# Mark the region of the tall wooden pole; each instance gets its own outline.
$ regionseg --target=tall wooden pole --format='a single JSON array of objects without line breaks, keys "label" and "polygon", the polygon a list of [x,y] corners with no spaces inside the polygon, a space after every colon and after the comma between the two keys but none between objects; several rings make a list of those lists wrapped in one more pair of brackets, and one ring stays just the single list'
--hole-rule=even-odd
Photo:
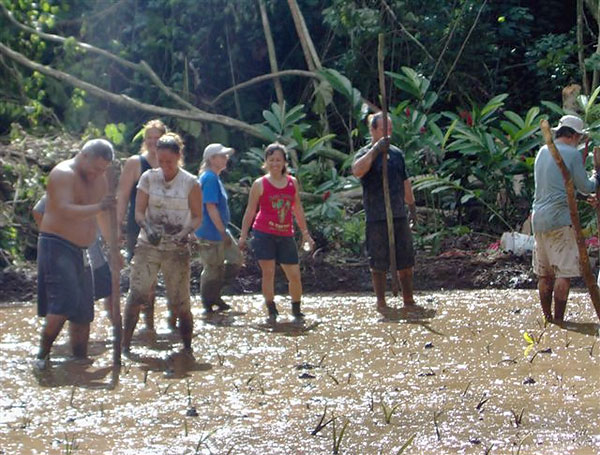
[{"label": "tall wooden pole", "polygon": [[[399,288],[397,269],[395,240],[393,214],[391,206],[391,201],[389,189],[388,168],[388,147],[384,147],[381,152],[382,158],[382,181],[385,207],[389,246],[390,265],[392,281],[392,291],[394,296],[398,296]],[[388,116],[386,98],[386,93],[384,69],[384,36],[381,32],[378,37],[378,65],[379,81],[381,97],[382,119],[383,137],[387,136],[388,130]]]},{"label": "tall wooden pole", "polygon": [[[109,210],[110,232],[108,241],[109,249],[111,277],[111,320],[113,328],[113,366],[121,366],[121,346],[122,322],[120,304],[120,266],[121,268],[120,253],[118,243],[118,230],[116,210],[116,205]],[[109,185],[109,194],[115,197],[118,184],[117,169],[118,163],[113,161],[107,170],[107,177]]]},{"label": "tall wooden pole", "polygon": [[[275,48],[266,7],[264,0],[258,0],[265,37],[271,70],[272,73],[277,73],[279,72]],[[284,104],[284,97],[281,82],[278,77],[274,77],[273,82],[278,102],[280,106]]]},{"label": "tall wooden pole", "polygon": [[598,318],[600,319],[600,292],[591,268],[578,214],[575,196],[575,190],[572,178],[561,157],[553,141],[549,125],[547,120],[543,119],[540,124],[542,133],[549,150],[560,170],[564,181],[571,220],[575,233],[579,256],[580,266],[585,284],[588,289],[595,310]]}]

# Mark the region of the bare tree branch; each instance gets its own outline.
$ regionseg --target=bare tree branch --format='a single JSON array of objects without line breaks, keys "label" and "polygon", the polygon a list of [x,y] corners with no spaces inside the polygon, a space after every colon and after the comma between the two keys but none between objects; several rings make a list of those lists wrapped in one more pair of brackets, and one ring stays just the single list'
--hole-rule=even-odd
[{"label": "bare tree branch", "polygon": [[21,23],[15,19],[13,15],[1,1],[0,3],[0,9],[13,25],[28,33],[34,34],[46,40],[63,44],[67,43],[71,39],[73,40],[74,45],[88,52],[96,54],[113,61],[121,65],[131,69],[145,74],[167,95],[179,104],[191,110],[196,110],[196,107],[182,98],[165,85],[147,63],[143,60],[139,63],[134,63],[128,60],[124,59],[105,50],[86,43],[78,41],[74,38],[67,38],[59,35],[44,33]]},{"label": "bare tree branch", "polygon": [[229,88],[220,93],[215,99],[210,102],[210,105],[215,105],[224,97],[240,89],[268,80],[285,76],[299,76],[319,79],[323,79],[318,73],[302,70],[282,70],[284,71],[275,72],[268,74],[258,76]]},{"label": "bare tree branch", "polygon": [[122,94],[118,94],[108,91],[97,86],[81,80],[71,75],[47,66],[32,61],[23,55],[0,43],[0,53],[22,65],[39,72],[81,89],[92,95],[109,101],[119,105],[138,109],[155,114],[169,116],[198,121],[202,121],[221,124],[225,126],[235,128],[255,137],[262,139],[266,139],[257,128],[252,125],[236,119],[227,116],[216,114],[211,114],[196,108],[188,110],[175,109],[163,107],[141,102]]},{"label": "bare tree branch", "polygon": [[381,0],[382,4],[387,11],[394,20],[400,27],[403,33],[405,33],[425,54],[430,60],[435,60],[434,58],[420,41],[406,29],[406,27],[400,22],[395,14],[385,0]]},{"label": "bare tree branch", "polygon": [[442,90],[456,66],[469,39],[479,20],[481,13],[483,9],[486,5],[488,0],[484,0],[469,31],[466,36],[452,65],[450,69],[447,73],[445,78],[438,90],[438,93],[441,93]]}]

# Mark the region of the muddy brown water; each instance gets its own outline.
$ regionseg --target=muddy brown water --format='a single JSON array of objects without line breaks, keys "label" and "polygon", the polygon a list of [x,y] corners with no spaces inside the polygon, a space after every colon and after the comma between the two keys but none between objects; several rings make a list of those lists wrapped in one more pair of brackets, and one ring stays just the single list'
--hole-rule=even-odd
[{"label": "muddy brown water", "polygon": [[[195,362],[178,355],[178,337],[167,333],[165,302],[157,303],[158,338],[153,341],[139,334],[118,376],[111,373],[110,326],[98,310],[90,342],[91,363],[83,364],[70,360],[66,334],[60,334],[48,372],[34,374],[31,364],[42,323],[31,304],[11,304],[0,307],[0,454],[332,454],[334,431],[332,422],[312,436],[323,414],[323,424],[335,417],[335,433],[340,454],[397,454],[414,435],[404,454],[600,454],[600,347],[597,322],[586,294],[574,291],[567,310],[570,322],[566,328],[542,325],[535,290],[487,290],[426,293],[416,295],[424,310],[411,315],[398,311],[383,317],[374,311],[374,297],[349,295],[314,295],[305,297],[306,324],[292,324],[287,303],[280,299],[280,323],[273,328],[266,327],[259,295],[232,297],[234,313],[209,320],[202,318],[199,302],[195,302]],[[529,350],[524,331],[534,340]]]}]

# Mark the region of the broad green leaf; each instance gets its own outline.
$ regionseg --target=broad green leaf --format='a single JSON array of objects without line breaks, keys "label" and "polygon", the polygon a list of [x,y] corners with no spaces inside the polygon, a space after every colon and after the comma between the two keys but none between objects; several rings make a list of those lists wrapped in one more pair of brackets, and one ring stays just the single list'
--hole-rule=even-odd
[{"label": "broad green leaf", "polygon": [[512,111],[505,111],[504,114],[507,118],[520,128],[522,128],[526,125],[524,121],[519,115]]},{"label": "broad green leaf", "polygon": [[[537,116],[539,115],[540,111],[539,107],[535,106],[531,108],[530,108],[526,115],[525,120],[525,124],[528,125],[532,125],[535,121]],[[538,126],[540,125],[535,125]]]},{"label": "broad green leaf", "polygon": [[273,131],[278,134],[281,134],[283,131],[282,125],[280,121],[273,112],[266,110],[263,111],[263,116]]},{"label": "broad green leaf", "polygon": [[496,110],[504,104],[504,100],[508,97],[508,94],[500,94],[491,99],[481,110],[481,116],[482,118],[488,114]]},{"label": "broad green leaf", "polygon": [[549,101],[541,101],[541,104],[553,112],[557,114],[562,116],[564,114],[564,110],[557,104],[553,102]]}]

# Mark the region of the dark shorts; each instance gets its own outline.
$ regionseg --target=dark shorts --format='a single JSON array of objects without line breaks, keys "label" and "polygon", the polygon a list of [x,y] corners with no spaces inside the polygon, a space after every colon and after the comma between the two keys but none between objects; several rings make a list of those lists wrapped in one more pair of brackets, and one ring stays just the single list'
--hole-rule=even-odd
[{"label": "dark shorts", "polygon": [[69,321],[82,324],[91,322],[94,317],[94,307],[93,280],[91,268],[86,263],[87,251],[60,237],[52,234],[40,233],[38,240],[38,316],[44,316],[51,314],[66,316]]},{"label": "dark shorts", "polygon": [[103,265],[97,268],[93,269],[94,297],[96,300],[107,297],[111,295],[112,288],[111,275],[111,271],[108,263],[104,263]]},{"label": "dark shorts", "polygon": [[[389,268],[389,247],[387,225],[386,221],[366,222],[366,240],[370,269],[377,271],[387,271]],[[394,234],[396,250],[396,266],[397,270],[408,268],[414,266],[414,253],[412,235],[407,218],[394,218]]]},{"label": "dark shorts", "polygon": [[279,264],[299,264],[299,259],[296,244],[294,237],[281,236],[266,233],[254,230],[251,243],[254,254],[257,260],[274,260]]}]

